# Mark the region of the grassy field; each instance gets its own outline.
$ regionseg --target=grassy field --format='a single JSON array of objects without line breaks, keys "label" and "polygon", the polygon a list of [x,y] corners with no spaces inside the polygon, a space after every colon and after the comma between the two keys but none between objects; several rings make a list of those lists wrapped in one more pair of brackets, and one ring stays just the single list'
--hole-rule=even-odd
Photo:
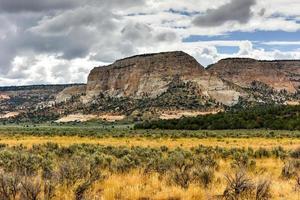
[{"label": "grassy field", "polygon": [[201,145],[214,147],[233,148],[252,148],[255,150],[261,148],[269,149],[269,150],[280,146],[281,147],[287,150],[292,150],[300,147],[300,139],[296,138],[269,138],[271,139],[263,138],[224,138],[220,139],[216,138],[206,138],[202,139],[194,138],[158,138],[150,139],[152,138],[134,137],[129,138],[127,137],[122,137],[118,138],[112,137],[98,138],[90,137],[68,136],[23,136],[25,135],[18,136],[14,136],[0,135],[0,143],[9,145],[10,146],[23,145],[30,148],[34,145],[50,143],[54,143],[58,144],[62,146],[68,146],[74,144],[94,144],[110,146],[125,146],[130,147],[134,146],[149,147],[159,148],[157,147],[165,146],[169,148],[174,149],[178,147],[185,149],[189,149]]},{"label": "grassy field", "polygon": [[[63,199],[127,199],[146,200],[155,199],[159,200],[190,199],[255,199],[259,200],[270,199],[300,199],[300,179],[298,174],[300,170],[300,132],[292,131],[251,130],[217,131],[172,131],[150,130],[132,130],[131,126],[114,127],[84,126],[50,126],[46,125],[37,127],[11,126],[0,126],[0,199]],[[10,189],[18,186],[15,193]]]}]

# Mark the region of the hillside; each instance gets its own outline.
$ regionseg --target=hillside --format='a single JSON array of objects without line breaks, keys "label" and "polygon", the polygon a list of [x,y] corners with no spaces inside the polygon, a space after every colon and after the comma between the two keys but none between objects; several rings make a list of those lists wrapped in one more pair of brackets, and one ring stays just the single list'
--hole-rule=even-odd
[{"label": "hillside", "polygon": [[0,118],[7,118],[14,117],[22,113],[39,108],[51,107],[55,104],[55,100],[58,94],[62,91],[67,88],[72,87],[84,86],[84,84],[63,84],[61,85],[39,85],[17,86],[12,86],[0,87]]},{"label": "hillside", "polygon": [[[300,98],[300,61],[260,61],[244,58],[232,58],[224,59],[206,68],[201,65],[192,56],[180,51],[151,54],[144,54],[118,60],[111,65],[96,67],[89,73],[87,84],[50,86],[33,86],[0,88],[0,99],[2,114],[5,118],[12,117],[20,121],[29,121],[33,118],[37,121],[52,121],[68,115],[79,114],[80,120],[87,116],[97,116],[100,120],[106,117],[113,118],[120,118],[124,116],[131,121],[170,117],[190,116],[196,114],[216,113],[223,110],[227,110],[231,107],[242,108],[250,105],[265,104],[287,104],[298,105]],[[16,116],[21,111],[22,115]]]}]

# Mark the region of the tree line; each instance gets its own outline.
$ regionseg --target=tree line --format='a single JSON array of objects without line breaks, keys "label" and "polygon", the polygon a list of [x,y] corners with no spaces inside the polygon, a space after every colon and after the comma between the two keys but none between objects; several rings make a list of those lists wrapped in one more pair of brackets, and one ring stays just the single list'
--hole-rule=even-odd
[{"label": "tree line", "polygon": [[191,117],[185,117],[177,119],[146,121],[135,125],[135,129],[163,129],[186,130],[212,130],[235,129],[261,129],[284,130],[300,130],[300,106],[276,105],[261,105],[254,107],[249,107],[245,109],[241,110],[233,110],[216,114],[212,114],[203,116]]}]

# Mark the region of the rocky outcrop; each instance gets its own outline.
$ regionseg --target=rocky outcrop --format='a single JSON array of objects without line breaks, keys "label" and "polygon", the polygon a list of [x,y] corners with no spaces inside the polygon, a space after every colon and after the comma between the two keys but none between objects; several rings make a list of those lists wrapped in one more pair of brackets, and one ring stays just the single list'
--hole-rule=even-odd
[{"label": "rocky outcrop", "polygon": [[[157,118],[161,116],[166,118],[183,116],[188,114],[211,113],[226,109],[226,106],[231,106],[237,104],[237,107],[251,105],[258,103],[298,104],[300,97],[300,61],[258,61],[253,59],[237,58],[223,59],[205,69],[192,56],[180,51],[139,55],[119,60],[108,66],[96,67],[89,73],[87,85],[80,84],[66,85],[47,85],[12,87],[0,87],[0,118],[11,117],[26,118],[37,115],[45,119],[55,119],[66,115],[66,120],[87,120],[93,118],[111,120],[124,117],[134,120]],[[11,112],[20,113],[16,116]]]},{"label": "rocky outcrop", "polygon": [[57,94],[55,101],[57,103],[65,102],[69,100],[74,97],[79,96],[84,96],[86,91],[86,85],[78,85],[76,86],[68,87],[64,89],[64,90]]},{"label": "rocky outcrop", "polygon": [[152,54],[148,54],[136,56],[119,60],[109,66],[97,67],[92,70],[88,77],[87,90],[87,97],[91,98],[102,93],[112,96],[118,97],[125,96],[133,96],[137,98],[146,97],[155,97],[163,93],[167,89],[168,85],[176,76],[183,80],[190,80],[194,77],[203,75],[206,73],[204,67],[199,64],[194,58],[183,52],[165,52],[167,53]]},{"label": "rocky outcrop", "polygon": [[258,61],[253,59],[243,58],[231,58],[220,60],[219,62],[208,67],[208,71],[213,74],[217,75],[223,79],[245,88],[250,88],[252,83],[255,81],[261,82],[278,91],[285,90],[290,93],[295,93],[299,89],[300,83],[300,61]]},{"label": "rocky outcrop", "polygon": [[150,54],[140,55],[119,60],[111,65],[94,68],[89,75],[88,80],[85,102],[88,102],[100,94],[104,94],[109,96],[118,97],[149,98],[154,98],[166,92],[171,82],[177,78],[185,82],[189,81],[198,84],[201,95],[215,99],[219,102],[230,105],[237,101],[240,93],[232,89],[218,77],[210,74],[191,56],[181,51],[177,51],[175,52],[167,52],[155,54]]},{"label": "rocky outcrop", "polygon": [[[185,97],[187,102],[195,101],[198,99],[194,96],[199,96],[201,102],[208,101],[214,101],[224,105],[231,106],[239,102],[240,99],[261,102],[284,101],[299,90],[300,82],[300,61],[258,61],[253,59],[243,58],[232,58],[220,60],[219,62],[210,66],[206,69],[202,66],[191,56],[180,51],[169,52],[139,55],[119,60],[110,65],[94,68],[89,75],[87,86],[86,95],[83,99],[85,103],[91,102],[100,95],[108,96],[116,98],[121,97],[128,97],[136,99],[151,98],[155,99],[158,97],[163,98],[167,97],[171,100],[177,100],[171,95],[183,96],[178,102],[182,105]],[[181,80],[178,82],[189,83],[194,86],[192,97],[186,93],[175,92],[169,89],[171,85],[174,85],[174,80]],[[266,96],[265,91],[265,87],[270,95]],[[290,96],[285,95],[282,91],[286,91]],[[168,95],[162,95],[168,91]],[[276,97],[280,94],[280,98]],[[259,89],[263,86],[262,90]]]}]

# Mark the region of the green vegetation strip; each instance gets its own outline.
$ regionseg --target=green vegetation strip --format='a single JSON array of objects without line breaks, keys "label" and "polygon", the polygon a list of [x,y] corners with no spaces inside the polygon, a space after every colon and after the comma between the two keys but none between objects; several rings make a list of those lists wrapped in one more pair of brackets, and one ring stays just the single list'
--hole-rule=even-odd
[{"label": "green vegetation strip", "polygon": [[136,137],[159,138],[226,138],[251,138],[255,137],[262,138],[300,138],[300,131],[270,130],[261,130],[257,129],[251,130],[134,130],[129,127],[96,126],[28,126],[0,126],[0,135],[14,136],[18,135],[31,136],[68,136],[91,137],[95,137],[99,138],[108,137],[114,137],[118,138],[127,137]]},{"label": "green vegetation strip", "polygon": [[148,121],[134,125],[136,129],[156,129],[189,130],[211,130],[234,129],[262,129],[285,130],[300,130],[300,106],[284,106],[274,105],[268,106],[264,105],[262,106],[253,107],[246,109],[239,109],[221,113],[202,116],[192,117],[187,117],[179,119],[161,120],[157,120],[149,122]]}]

